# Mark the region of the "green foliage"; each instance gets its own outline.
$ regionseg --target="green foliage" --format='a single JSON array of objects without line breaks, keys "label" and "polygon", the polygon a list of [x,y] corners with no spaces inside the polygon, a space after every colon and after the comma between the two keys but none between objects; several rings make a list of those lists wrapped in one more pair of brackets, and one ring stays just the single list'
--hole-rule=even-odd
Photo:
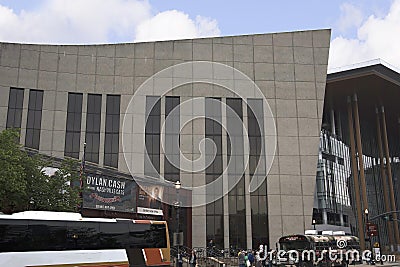
[{"label": "green foliage", "polygon": [[46,175],[42,172],[43,167],[52,165],[51,161],[46,160],[42,157],[38,155],[31,156],[23,149],[19,143],[19,131],[11,128],[0,132],[0,211],[7,213],[29,210],[75,211],[80,201],[79,192],[79,186],[75,186],[79,183],[78,161],[69,159],[65,159],[54,176],[50,177]]}]

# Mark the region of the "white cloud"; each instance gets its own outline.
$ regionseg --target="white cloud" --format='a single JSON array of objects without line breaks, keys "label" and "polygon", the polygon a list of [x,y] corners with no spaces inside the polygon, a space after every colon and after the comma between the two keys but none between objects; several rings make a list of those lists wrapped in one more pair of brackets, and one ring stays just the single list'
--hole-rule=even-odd
[{"label": "white cloud", "polygon": [[357,38],[347,38],[340,36],[332,40],[330,50],[329,67],[330,69],[335,68],[379,58],[397,67],[400,67],[400,54],[398,49],[400,41],[400,0],[394,0],[387,15],[381,18],[372,15],[365,20],[360,26],[357,31]]},{"label": "white cloud", "polygon": [[338,22],[338,30],[341,32],[345,32],[349,29],[360,26],[363,20],[363,16],[362,11],[353,5],[348,3],[344,3],[340,6],[341,14],[341,15]]},{"label": "white cloud", "polygon": [[151,40],[187,38],[214,35],[219,35],[219,29],[216,21],[199,16],[194,20],[184,13],[175,10],[163,12],[152,16],[152,8],[147,0],[45,0],[33,9],[22,11],[18,13],[7,7],[0,5],[0,41],[15,42],[38,43],[96,43],[129,42],[135,40]]},{"label": "white cloud", "polygon": [[185,13],[175,10],[162,12],[138,25],[136,29],[136,41],[154,41],[174,39],[184,39],[197,37],[214,36],[220,35],[220,31],[218,27],[217,21],[205,17],[197,16],[195,20],[193,20]]}]

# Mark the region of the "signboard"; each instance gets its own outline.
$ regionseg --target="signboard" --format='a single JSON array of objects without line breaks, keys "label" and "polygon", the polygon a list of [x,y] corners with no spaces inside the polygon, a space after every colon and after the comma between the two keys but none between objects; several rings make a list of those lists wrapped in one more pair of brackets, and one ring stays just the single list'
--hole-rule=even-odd
[{"label": "signboard", "polygon": [[378,236],[378,232],[377,225],[373,223],[369,223],[369,222],[366,224],[367,228],[367,235],[370,236]]},{"label": "signboard", "polygon": [[95,174],[89,174],[86,176],[83,194],[83,208],[106,210],[124,212],[135,212],[136,203],[136,183],[132,180]]},{"label": "signboard", "polygon": [[138,213],[146,214],[159,215],[163,215],[162,207],[163,193],[164,189],[162,186],[158,185],[141,185],[139,189],[137,208],[138,206]]}]

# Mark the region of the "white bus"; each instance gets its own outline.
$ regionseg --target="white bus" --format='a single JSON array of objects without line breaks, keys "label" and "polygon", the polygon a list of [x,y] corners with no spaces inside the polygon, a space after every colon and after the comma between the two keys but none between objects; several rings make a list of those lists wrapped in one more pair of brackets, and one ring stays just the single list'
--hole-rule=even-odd
[{"label": "white bus", "polygon": [[79,267],[87,266],[98,267],[166,266],[170,266],[170,246],[167,223],[163,221],[93,218],[85,218],[77,213],[33,211],[28,211],[7,215],[0,215],[0,266],[9,267]]}]

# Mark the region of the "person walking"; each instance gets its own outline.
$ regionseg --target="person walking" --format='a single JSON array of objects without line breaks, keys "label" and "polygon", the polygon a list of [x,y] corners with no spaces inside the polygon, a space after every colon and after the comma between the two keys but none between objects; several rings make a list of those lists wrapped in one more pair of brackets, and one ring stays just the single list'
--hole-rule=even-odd
[{"label": "person walking", "polygon": [[250,262],[250,266],[253,266],[255,260],[254,255],[254,251],[250,251],[247,256],[248,256],[248,261]]},{"label": "person walking", "polygon": [[190,266],[191,267],[195,267],[197,263],[197,259],[196,254],[194,250],[192,250],[191,255],[189,260]]},{"label": "person walking", "polygon": [[246,267],[246,264],[245,253],[243,250],[239,252],[238,259],[239,267]]}]

